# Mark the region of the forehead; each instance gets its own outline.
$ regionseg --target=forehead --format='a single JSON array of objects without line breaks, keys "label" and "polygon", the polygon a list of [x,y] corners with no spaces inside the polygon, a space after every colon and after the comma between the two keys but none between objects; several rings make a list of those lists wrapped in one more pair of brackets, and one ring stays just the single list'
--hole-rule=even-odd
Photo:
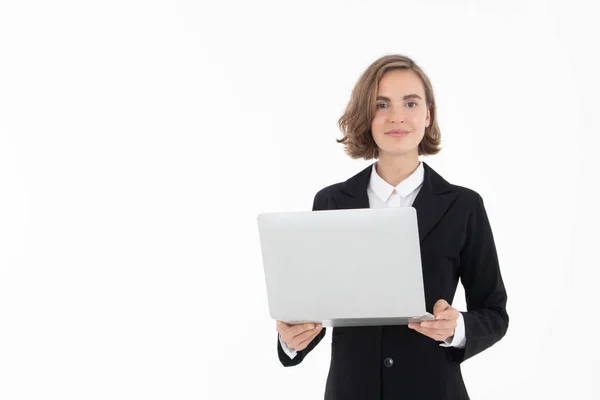
[{"label": "forehead", "polygon": [[379,81],[377,94],[390,97],[394,95],[400,96],[413,93],[421,95],[423,98],[425,93],[423,85],[419,76],[414,71],[405,69],[403,70],[399,69],[386,72]]}]

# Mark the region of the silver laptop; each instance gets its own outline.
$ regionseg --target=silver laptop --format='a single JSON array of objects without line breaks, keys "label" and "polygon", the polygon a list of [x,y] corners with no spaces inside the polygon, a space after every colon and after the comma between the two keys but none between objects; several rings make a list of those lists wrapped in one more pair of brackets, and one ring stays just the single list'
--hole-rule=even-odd
[{"label": "silver laptop", "polygon": [[258,214],[258,224],[270,316],[274,319],[292,324],[308,322],[320,322],[329,327],[409,324],[408,322],[435,319],[426,311],[416,210],[412,207],[267,213]]}]

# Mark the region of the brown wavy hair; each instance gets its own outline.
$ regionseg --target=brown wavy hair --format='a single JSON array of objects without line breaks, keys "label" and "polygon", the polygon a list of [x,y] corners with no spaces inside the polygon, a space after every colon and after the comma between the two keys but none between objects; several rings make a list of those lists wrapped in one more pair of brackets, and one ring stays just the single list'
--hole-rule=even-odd
[{"label": "brown wavy hair", "polygon": [[379,155],[379,150],[372,136],[371,125],[374,117],[377,91],[380,80],[386,72],[398,69],[405,69],[413,71],[419,76],[424,87],[427,106],[430,112],[430,125],[425,128],[425,134],[418,148],[419,155],[430,155],[437,154],[440,150],[441,136],[436,117],[435,99],[432,86],[428,78],[421,68],[411,58],[401,55],[388,55],[380,58],[372,63],[361,76],[353,89],[351,98],[344,113],[338,121],[338,126],[344,135],[342,139],[336,139],[337,142],[343,144],[348,155],[353,158],[376,159]]}]

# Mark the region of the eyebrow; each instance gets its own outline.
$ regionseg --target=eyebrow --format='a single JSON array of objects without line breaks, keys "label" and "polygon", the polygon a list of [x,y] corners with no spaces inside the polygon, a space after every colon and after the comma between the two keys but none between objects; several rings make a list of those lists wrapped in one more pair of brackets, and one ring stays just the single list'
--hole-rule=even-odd
[{"label": "eyebrow", "polygon": [[[412,99],[418,99],[422,100],[422,99],[419,95],[415,94],[408,94],[403,97],[403,100]],[[378,96],[377,95],[376,100],[379,100],[390,101],[390,98],[389,98],[385,96]]]}]

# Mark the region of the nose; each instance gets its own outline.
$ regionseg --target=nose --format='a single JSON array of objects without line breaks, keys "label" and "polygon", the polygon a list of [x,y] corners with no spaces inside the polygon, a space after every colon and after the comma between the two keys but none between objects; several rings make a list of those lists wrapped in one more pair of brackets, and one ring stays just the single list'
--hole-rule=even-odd
[{"label": "nose", "polygon": [[400,123],[404,122],[404,115],[401,109],[396,108],[392,110],[389,114],[389,122],[392,123]]}]

